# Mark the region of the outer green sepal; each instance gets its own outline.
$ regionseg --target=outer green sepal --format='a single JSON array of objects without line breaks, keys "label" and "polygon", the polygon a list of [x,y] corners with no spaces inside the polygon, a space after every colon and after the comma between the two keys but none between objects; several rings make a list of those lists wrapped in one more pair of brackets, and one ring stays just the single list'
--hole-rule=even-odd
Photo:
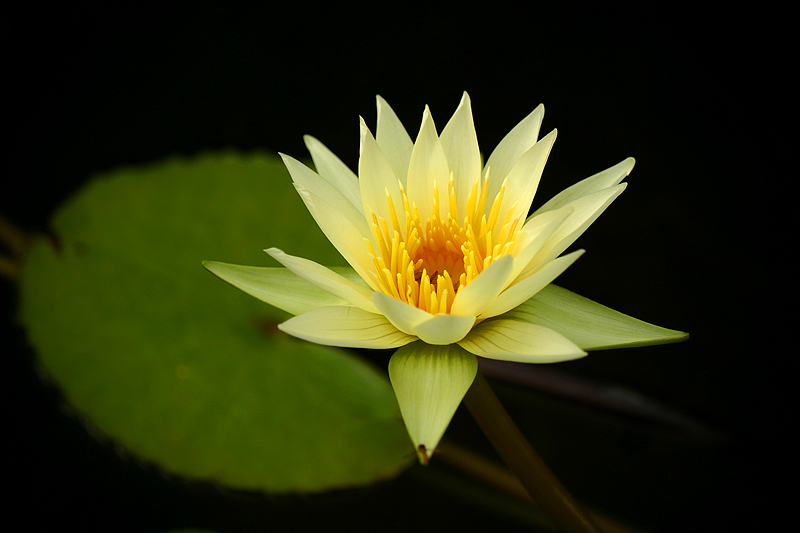
[{"label": "outer green sepal", "polygon": [[[204,261],[203,266],[216,276],[254,297],[293,315],[297,315],[321,307],[350,305],[348,302],[323,290],[304,280],[286,268],[241,266],[213,261]],[[333,267],[335,272],[351,280],[364,284],[352,268]]]},{"label": "outer green sepal", "polygon": [[597,350],[663,344],[683,341],[688,339],[690,334],[657,326],[626,315],[563,288],[550,284],[530,299],[501,317],[528,322],[545,326],[563,335],[585,350]]},{"label": "outer green sepal", "polygon": [[427,464],[460,403],[474,380],[478,369],[477,357],[457,345],[428,345],[420,340],[398,349],[391,358],[388,367],[390,379],[399,403],[402,416],[421,463]]}]

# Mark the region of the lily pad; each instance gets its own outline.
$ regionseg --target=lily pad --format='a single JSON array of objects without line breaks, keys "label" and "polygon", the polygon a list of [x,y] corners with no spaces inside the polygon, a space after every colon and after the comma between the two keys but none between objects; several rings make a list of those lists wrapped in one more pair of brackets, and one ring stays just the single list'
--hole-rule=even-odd
[{"label": "lily pad", "polygon": [[202,267],[201,259],[278,266],[262,249],[272,246],[328,264],[344,263],[307,213],[279,159],[271,155],[222,153],[187,159],[175,158],[150,167],[122,169],[93,180],[57,213],[53,222],[58,245],[41,238],[26,255],[20,279],[20,318],[45,370],[61,388],[67,401],[102,433],[134,455],[178,475],[243,489],[264,490],[272,493],[309,492],[366,484],[398,474],[413,458],[394,395],[386,377],[349,352],[310,344],[286,336],[274,326],[290,315],[254,299],[215,278]]}]

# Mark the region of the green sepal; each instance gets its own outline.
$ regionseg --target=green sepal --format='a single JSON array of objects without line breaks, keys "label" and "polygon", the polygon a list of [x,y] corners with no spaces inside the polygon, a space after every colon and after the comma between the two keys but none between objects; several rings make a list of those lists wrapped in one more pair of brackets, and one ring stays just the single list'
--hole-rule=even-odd
[{"label": "green sepal", "polygon": [[563,335],[585,350],[596,350],[664,344],[688,340],[688,333],[669,329],[654,325],[621,313],[563,288],[550,284],[530,299],[501,317],[528,322],[545,326]]},{"label": "green sepal", "polygon": [[421,463],[427,464],[459,405],[475,378],[478,367],[477,357],[457,345],[428,345],[420,340],[398,349],[391,358],[388,367],[390,379],[396,395],[405,424]]},{"label": "green sepal", "polygon": [[[237,265],[205,260],[202,265],[213,274],[250,295],[295,316],[320,307],[351,305],[350,303],[321,289],[299,277],[286,268],[280,267],[257,267]],[[363,285],[366,284],[351,267],[331,267],[332,270],[350,280]]]}]

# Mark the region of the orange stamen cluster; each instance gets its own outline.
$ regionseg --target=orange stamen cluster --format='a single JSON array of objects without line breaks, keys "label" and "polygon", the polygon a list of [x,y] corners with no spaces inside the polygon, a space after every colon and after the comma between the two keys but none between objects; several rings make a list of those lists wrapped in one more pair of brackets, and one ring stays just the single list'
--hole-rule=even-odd
[{"label": "orange stamen cluster", "polygon": [[390,194],[386,193],[391,221],[372,213],[371,229],[376,248],[370,240],[365,239],[376,269],[368,272],[374,284],[384,293],[432,314],[450,313],[456,294],[473,280],[494,261],[507,254],[516,254],[515,242],[519,241],[522,218],[513,219],[514,206],[507,210],[506,219],[499,223],[498,219],[505,191],[505,183],[500,187],[487,216],[488,171],[484,180],[476,179],[466,203],[466,211],[461,225],[459,225],[454,179],[450,176],[445,215],[441,214],[442,205],[437,187],[434,182],[431,219],[422,221],[416,204],[410,204],[405,190],[400,183],[402,210],[399,218]]}]

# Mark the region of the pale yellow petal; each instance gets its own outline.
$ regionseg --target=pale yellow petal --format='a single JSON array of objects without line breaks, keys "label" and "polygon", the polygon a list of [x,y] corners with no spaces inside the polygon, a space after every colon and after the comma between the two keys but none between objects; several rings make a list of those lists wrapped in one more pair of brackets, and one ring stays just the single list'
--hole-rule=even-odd
[{"label": "pale yellow petal", "polygon": [[501,210],[499,216],[500,220],[505,220],[506,214],[509,209],[514,207],[512,219],[525,218],[530,208],[551,149],[556,139],[557,131],[554,129],[535,144],[519,158],[506,177],[506,187]]},{"label": "pale yellow petal", "polygon": [[[388,222],[392,220],[391,212],[387,199],[387,193],[391,198],[396,212],[401,210],[402,202],[398,180],[380,148],[362,118],[361,123],[361,148],[358,169],[360,188],[364,209],[368,222],[372,222],[372,212]],[[404,226],[399,233],[404,233]]]},{"label": "pale yellow petal", "polygon": [[536,324],[500,318],[485,321],[474,327],[467,337],[458,344],[473,354],[492,359],[531,363],[550,363],[571,360],[583,357],[587,354],[570,340],[551,329]]},{"label": "pale yellow petal", "polygon": [[[520,275],[525,275],[539,264],[553,259],[559,255],[575,241],[625,189],[626,182],[618,185],[598,191],[570,202],[561,208],[571,207],[573,211],[558,228],[555,232],[553,232],[528,266]],[[535,219],[530,219],[523,228],[524,229]]]},{"label": "pale yellow petal", "polygon": [[297,160],[284,154],[279,154],[293,179],[294,184],[308,191],[317,197],[322,198],[334,209],[340,213],[356,228],[362,236],[367,237],[371,235],[360,204],[360,197],[358,200],[359,204],[354,205],[348,197],[333,184],[325,180],[319,175]]},{"label": "pale yellow petal", "polygon": [[363,207],[358,179],[356,175],[334,154],[322,143],[311,135],[304,135],[304,139],[306,146],[310,153],[318,174],[324,179],[333,185],[338,190],[363,214]]},{"label": "pale yellow petal", "polygon": [[525,227],[524,235],[518,244],[520,251],[514,256],[514,268],[506,286],[513,283],[523,271],[532,271],[541,262],[531,263],[536,255],[548,241],[552,235],[572,213],[573,207],[568,206],[557,210],[545,212],[529,222]]},{"label": "pale yellow petal", "polygon": [[420,324],[432,318],[431,314],[407,303],[377,291],[374,291],[371,296],[374,306],[396,327],[401,331],[411,335],[415,335],[414,328]]},{"label": "pale yellow petal", "polygon": [[[364,240],[363,230],[350,219],[329,204],[325,200],[296,184],[295,187],[315,220],[325,235],[344,258],[368,284],[373,285],[367,272],[372,267],[368,248]],[[372,288],[377,290],[377,286]]]},{"label": "pale yellow petal", "polygon": [[409,163],[413,146],[412,140],[393,110],[381,96],[377,96],[377,125],[375,137],[378,145],[384,155],[396,178],[406,185]]},{"label": "pale yellow petal", "polygon": [[652,345],[684,341],[690,336],[686,333],[657,326],[621,313],[551,283],[533,297],[502,317],[545,326],[568,337],[584,350],[595,350]]},{"label": "pale yellow petal", "polygon": [[278,326],[285,333],[308,341],[323,345],[354,348],[383,349],[398,348],[417,339],[401,332],[383,316],[365,311],[356,307],[339,306],[337,307],[321,307],[292,318]]},{"label": "pale yellow petal", "polygon": [[468,94],[464,92],[462,99],[456,111],[441,133],[440,140],[447,159],[448,167],[453,174],[457,203],[458,222],[462,220],[465,213],[467,198],[476,180],[480,178],[482,168],[480,151]]},{"label": "pale yellow petal", "polygon": [[475,322],[475,316],[460,316],[444,314],[438,314],[427,320],[416,325],[413,330],[414,334],[426,343],[434,345],[443,345],[455,343],[463,339],[471,329]]},{"label": "pale yellow petal", "polygon": [[485,319],[505,313],[518,306],[532,297],[555,279],[562,273],[583,254],[585,250],[579,250],[551,261],[529,275],[518,279],[498,296],[478,318]]},{"label": "pale yellow petal", "polygon": [[286,268],[242,266],[211,261],[204,261],[203,266],[216,276],[248,294],[275,307],[294,315],[301,314],[320,307],[337,306],[347,306],[348,302],[315,286],[301,278]]},{"label": "pale yellow petal", "polygon": [[560,208],[581,197],[586,196],[600,190],[608,188],[618,184],[626,177],[630,174],[635,164],[634,158],[630,157],[621,162],[601,172],[587,178],[567,188],[552,198],[531,215],[532,218],[543,212]]},{"label": "pale yellow petal", "polygon": [[445,198],[450,174],[447,159],[435,127],[430,111],[426,105],[421,127],[413,148],[409,164],[407,186],[409,202],[415,203],[419,210],[421,220],[428,220],[432,214],[432,193],[435,182],[440,194],[440,198]]},{"label": "pale yellow petal", "polygon": [[489,198],[493,199],[499,190],[503,181],[520,157],[536,143],[544,113],[544,106],[540,104],[524,119],[513,128],[501,141],[494,150],[485,165],[484,173],[490,169]]},{"label": "pale yellow petal", "polygon": [[289,255],[276,248],[271,248],[264,251],[297,275],[316,286],[336,296],[345,300],[350,304],[372,313],[380,313],[371,299],[372,290],[351,281],[327,268],[311,260]]},{"label": "pale yellow petal", "polygon": [[506,255],[491,264],[472,281],[457,293],[451,309],[451,314],[465,316],[478,316],[494,301],[503,289],[512,272],[514,260],[512,256]]}]

